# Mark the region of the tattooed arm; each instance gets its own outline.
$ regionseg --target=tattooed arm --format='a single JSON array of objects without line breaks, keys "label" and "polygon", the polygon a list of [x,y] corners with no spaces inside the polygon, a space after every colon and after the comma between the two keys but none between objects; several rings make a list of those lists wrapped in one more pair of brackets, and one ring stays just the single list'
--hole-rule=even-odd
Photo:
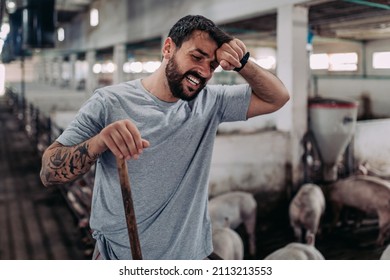
[{"label": "tattooed arm", "polygon": [[128,160],[132,158],[137,160],[143,149],[149,147],[149,142],[141,138],[140,133],[135,125],[129,120],[121,120],[111,124],[106,127],[97,135],[86,141],[74,146],[65,146],[56,141],[47,148],[42,157],[42,168],[40,174],[41,179],[44,185],[48,186],[67,183],[74,180],[87,172],[96,161],[99,156],[108,149],[117,157],[124,158]]},{"label": "tattooed arm", "polygon": [[66,183],[74,180],[87,172],[96,161],[100,154],[96,153],[92,153],[89,149],[90,148],[89,141],[86,141],[78,145],[69,147],[61,145],[59,142],[55,142],[47,148],[42,158],[42,168],[40,174],[43,185],[48,186]]}]

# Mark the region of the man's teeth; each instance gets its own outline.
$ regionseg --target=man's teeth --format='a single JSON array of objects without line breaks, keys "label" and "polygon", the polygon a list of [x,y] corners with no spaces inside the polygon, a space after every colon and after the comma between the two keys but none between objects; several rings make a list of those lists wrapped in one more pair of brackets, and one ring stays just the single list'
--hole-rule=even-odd
[{"label": "man's teeth", "polygon": [[188,76],[186,77],[192,84],[197,85],[201,82],[199,80],[192,76]]}]

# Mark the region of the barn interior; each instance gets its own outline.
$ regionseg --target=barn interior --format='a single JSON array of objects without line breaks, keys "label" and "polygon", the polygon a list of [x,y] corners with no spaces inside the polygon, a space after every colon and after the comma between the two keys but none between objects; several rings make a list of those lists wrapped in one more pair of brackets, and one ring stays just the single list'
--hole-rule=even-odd
[{"label": "barn interior", "polygon": [[[77,260],[91,259],[95,244],[89,224],[95,169],[71,183],[45,189],[39,176],[43,152],[64,130],[97,88],[146,77],[159,67],[161,60],[161,48],[171,26],[181,17],[188,14],[201,14],[211,19],[224,30],[243,41],[255,62],[275,75],[284,83],[290,94],[290,101],[277,112],[252,118],[244,122],[223,123],[218,128],[212,158],[208,189],[210,200],[226,193],[241,192],[252,194],[256,202],[256,255],[250,255],[248,234],[243,223],[234,229],[242,239],[244,247],[244,259],[263,259],[272,252],[295,240],[289,217],[289,205],[304,183],[318,184],[326,196],[330,186],[340,180],[359,174],[374,176],[390,186],[390,146],[387,136],[390,132],[390,0],[276,0],[272,1],[234,0],[165,1],[157,0],[131,1],[112,0],[0,0],[1,35],[0,94],[0,173],[0,260],[38,259]],[[315,245],[325,259],[342,260],[378,260],[389,242],[377,244],[380,226],[377,213],[366,213],[353,207],[344,207],[344,220],[332,226],[334,216],[328,198]],[[230,85],[246,83],[236,72],[217,69],[209,83]]]}]

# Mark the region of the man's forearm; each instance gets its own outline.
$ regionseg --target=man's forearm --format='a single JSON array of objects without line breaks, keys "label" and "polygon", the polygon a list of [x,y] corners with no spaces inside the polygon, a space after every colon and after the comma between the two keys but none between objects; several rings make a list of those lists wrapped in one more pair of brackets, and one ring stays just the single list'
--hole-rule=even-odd
[{"label": "man's forearm", "polygon": [[286,89],[280,79],[268,71],[262,68],[252,61],[248,61],[247,65],[239,72],[248,83],[251,87],[254,94],[265,102],[275,105],[277,107],[281,107],[289,99],[289,95]]},{"label": "man's forearm", "polygon": [[45,186],[63,184],[74,180],[81,175],[86,173],[96,161],[100,154],[91,151],[91,139],[78,145],[69,147],[64,146],[55,141],[45,152],[42,158],[42,167],[40,175],[42,181]]}]

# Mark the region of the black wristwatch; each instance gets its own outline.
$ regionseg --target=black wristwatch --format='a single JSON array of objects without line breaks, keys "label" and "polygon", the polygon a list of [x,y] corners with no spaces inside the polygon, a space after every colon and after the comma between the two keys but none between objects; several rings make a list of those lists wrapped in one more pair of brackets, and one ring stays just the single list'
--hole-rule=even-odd
[{"label": "black wristwatch", "polygon": [[247,63],[250,56],[250,54],[248,51],[242,58],[240,61],[241,65],[241,67],[235,67],[233,70],[237,72],[239,72],[246,64]]}]

